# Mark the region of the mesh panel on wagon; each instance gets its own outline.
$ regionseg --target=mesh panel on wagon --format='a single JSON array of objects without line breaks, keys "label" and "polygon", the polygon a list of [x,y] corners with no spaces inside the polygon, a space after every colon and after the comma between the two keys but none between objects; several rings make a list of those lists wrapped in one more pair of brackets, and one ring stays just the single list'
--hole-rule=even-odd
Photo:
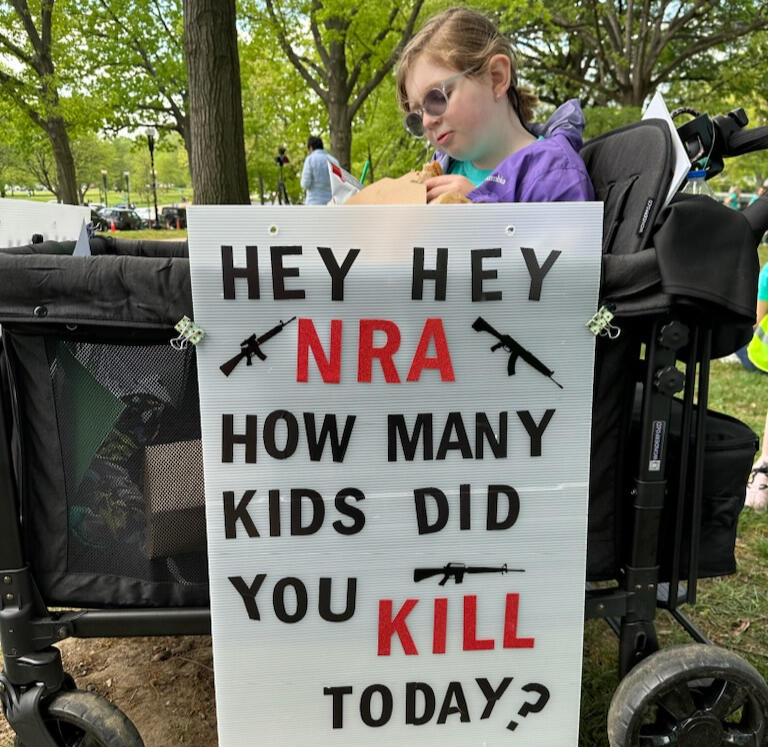
[{"label": "mesh panel on wagon", "polygon": [[192,606],[208,604],[203,475],[196,370],[193,350],[178,351],[167,344],[129,345],[83,342],[44,337],[44,342],[64,487],[66,542],[57,554],[43,549],[45,525],[34,519],[37,500],[49,500],[34,491],[35,465],[27,464],[27,513],[36,538],[27,535],[27,544],[47,600],[73,605]]}]

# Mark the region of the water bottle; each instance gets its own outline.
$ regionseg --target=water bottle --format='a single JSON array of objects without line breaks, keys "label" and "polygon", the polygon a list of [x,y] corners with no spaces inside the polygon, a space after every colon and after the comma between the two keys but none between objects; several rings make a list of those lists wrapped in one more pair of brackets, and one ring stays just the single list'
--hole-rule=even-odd
[{"label": "water bottle", "polygon": [[684,194],[704,195],[716,200],[716,195],[706,180],[706,170],[703,169],[699,170],[692,170],[688,172],[687,180],[682,190]]}]

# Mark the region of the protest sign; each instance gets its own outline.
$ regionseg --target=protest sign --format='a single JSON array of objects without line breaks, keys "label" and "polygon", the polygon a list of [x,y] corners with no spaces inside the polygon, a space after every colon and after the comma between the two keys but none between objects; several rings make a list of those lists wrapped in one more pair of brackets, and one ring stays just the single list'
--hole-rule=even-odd
[{"label": "protest sign", "polygon": [[601,203],[448,206],[308,207],[192,206],[189,211],[190,263],[196,323],[206,331],[197,353],[205,477],[212,626],[220,745],[248,745],[530,745],[560,747],[577,744],[582,642],[594,338],[584,325],[597,310],[602,224]]},{"label": "protest sign", "polygon": [[89,223],[90,215],[88,207],[36,202],[14,199],[0,199],[0,247],[7,247],[23,245],[31,243],[33,234],[40,234],[44,240],[67,241],[77,241],[83,225]]}]

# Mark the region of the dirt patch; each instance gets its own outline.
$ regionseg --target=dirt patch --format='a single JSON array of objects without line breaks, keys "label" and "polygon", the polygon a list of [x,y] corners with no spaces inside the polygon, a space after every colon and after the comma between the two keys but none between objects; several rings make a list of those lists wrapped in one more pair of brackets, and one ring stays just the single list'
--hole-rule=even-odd
[{"label": "dirt patch", "polygon": [[[75,678],[78,688],[92,690],[104,696],[123,710],[137,727],[147,747],[175,747],[179,745],[198,747],[214,747],[217,743],[211,640],[208,636],[106,639],[69,639],[60,644],[65,670]],[[8,747],[13,744],[13,734],[4,718],[0,717],[0,747]]]}]

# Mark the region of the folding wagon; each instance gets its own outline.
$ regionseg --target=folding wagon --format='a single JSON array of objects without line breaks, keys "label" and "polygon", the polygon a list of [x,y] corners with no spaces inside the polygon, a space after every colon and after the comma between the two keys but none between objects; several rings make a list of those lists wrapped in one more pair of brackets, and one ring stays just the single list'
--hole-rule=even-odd
[{"label": "folding wagon", "polygon": [[[168,344],[179,335],[174,326],[193,310],[185,242],[142,242],[108,238],[91,239],[91,257],[72,257],[74,242],[45,242],[0,250],[0,576],[2,583],[0,634],[4,661],[0,698],[19,745],[142,745],[141,736],[119,709],[97,694],[77,689],[54,644],[64,638],[202,634],[210,632],[199,408],[194,347]],[[672,160],[672,134],[664,122],[649,119],[594,139],[582,151],[600,199],[605,202],[601,312],[592,323],[598,337],[595,375],[585,616],[605,618],[618,635],[618,666],[622,678],[609,712],[608,729],[611,745],[762,745],[768,742],[768,686],[749,664],[734,654],[711,645],[678,609],[696,600],[697,578],[733,573],[736,528],[757,436],[738,420],[706,411],[710,359],[732,352],[749,339],[754,318],[759,239],[768,226],[768,199],[739,214],[705,197],[678,196],[665,208]],[[692,160],[701,148],[715,171],[723,156],[768,147],[768,134],[745,130],[737,114],[715,119],[700,118],[682,133]],[[657,608],[667,609],[698,643],[659,650],[654,621]]]}]

